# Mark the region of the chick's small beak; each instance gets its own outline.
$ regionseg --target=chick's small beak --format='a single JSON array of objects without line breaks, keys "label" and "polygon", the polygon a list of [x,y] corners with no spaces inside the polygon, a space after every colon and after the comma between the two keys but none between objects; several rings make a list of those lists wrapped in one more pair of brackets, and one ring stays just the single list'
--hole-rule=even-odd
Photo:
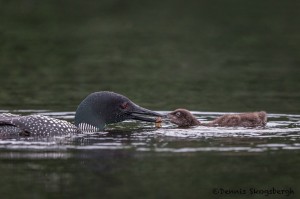
[{"label": "chick's small beak", "polygon": [[173,112],[170,112],[172,113],[168,113],[169,114],[165,115],[166,120],[170,121],[175,118],[177,117],[173,114]]}]

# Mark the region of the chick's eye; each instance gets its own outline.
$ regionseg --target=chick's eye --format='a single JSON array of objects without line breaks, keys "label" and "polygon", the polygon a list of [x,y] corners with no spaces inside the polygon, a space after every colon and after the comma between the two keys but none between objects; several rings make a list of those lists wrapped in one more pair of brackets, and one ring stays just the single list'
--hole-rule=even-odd
[{"label": "chick's eye", "polygon": [[127,109],[129,105],[127,102],[122,103],[120,106],[122,109]]},{"label": "chick's eye", "polygon": [[180,112],[176,112],[175,114],[178,118],[179,116],[180,118],[181,114]]}]

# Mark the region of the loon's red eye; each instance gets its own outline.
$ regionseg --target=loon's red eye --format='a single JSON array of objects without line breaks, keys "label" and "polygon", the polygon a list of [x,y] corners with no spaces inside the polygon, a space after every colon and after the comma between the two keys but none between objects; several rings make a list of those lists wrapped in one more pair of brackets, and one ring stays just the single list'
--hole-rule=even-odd
[{"label": "loon's red eye", "polygon": [[122,109],[127,109],[129,105],[129,103],[127,102],[122,103],[120,106]]}]

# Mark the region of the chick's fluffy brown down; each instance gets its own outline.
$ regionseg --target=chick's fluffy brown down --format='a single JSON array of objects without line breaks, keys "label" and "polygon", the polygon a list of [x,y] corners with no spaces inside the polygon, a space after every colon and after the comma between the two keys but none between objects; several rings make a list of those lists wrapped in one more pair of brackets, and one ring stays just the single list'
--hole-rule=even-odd
[{"label": "chick's fluffy brown down", "polygon": [[233,127],[237,126],[246,127],[252,127],[265,126],[267,122],[267,116],[266,112],[262,111],[258,112],[252,112],[236,114],[226,114],[217,118],[214,120],[208,123],[200,123],[195,116],[185,109],[176,109],[176,110],[168,114],[168,118],[169,118],[171,122],[179,126],[180,127],[185,127],[202,125],[205,126],[212,126]]}]

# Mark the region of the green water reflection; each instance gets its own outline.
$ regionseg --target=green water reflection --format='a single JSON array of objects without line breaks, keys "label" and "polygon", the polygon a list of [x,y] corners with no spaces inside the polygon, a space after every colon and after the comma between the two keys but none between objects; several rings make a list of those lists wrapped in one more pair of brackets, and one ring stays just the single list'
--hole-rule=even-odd
[{"label": "green water reflection", "polygon": [[184,1],[165,1],[161,2],[143,1],[88,1],[1,1],[0,10],[0,81],[2,89],[0,96],[1,108],[27,108],[64,110],[74,110],[81,99],[91,92],[101,90],[111,90],[125,94],[142,105],[153,109],[168,110],[182,106],[193,110],[214,111],[243,111],[264,109],[270,112],[299,113],[300,90],[299,51],[300,34],[298,4],[294,1],[275,2],[269,1]]}]

